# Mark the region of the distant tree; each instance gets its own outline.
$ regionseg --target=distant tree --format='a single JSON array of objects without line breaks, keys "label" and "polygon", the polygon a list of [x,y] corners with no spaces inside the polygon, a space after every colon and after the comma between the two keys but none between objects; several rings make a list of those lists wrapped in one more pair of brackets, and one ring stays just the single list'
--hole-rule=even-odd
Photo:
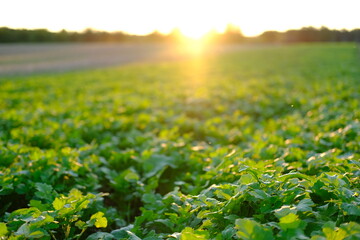
[{"label": "distant tree", "polygon": [[352,36],[352,39],[357,42],[360,43],[360,29],[356,29],[351,32]]},{"label": "distant tree", "polygon": [[231,24],[228,24],[224,32],[220,38],[222,42],[240,42],[244,41],[245,38],[242,33],[239,27]]},{"label": "distant tree", "polygon": [[336,36],[335,32],[323,26],[324,27],[321,27],[319,31],[320,33],[320,41],[336,41]]},{"label": "distant tree", "polygon": [[148,35],[146,36],[145,36],[148,41],[155,42],[164,42],[165,40],[165,36],[158,31],[156,30],[154,31]]},{"label": "distant tree", "polygon": [[[183,38],[179,29],[174,29],[170,34],[165,35],[155,31],[147,35],[143,36],[127,34],[122,32],[113,32],[97,31],[89,28],[82,32],[69,32],[65,30],[58,32],[51,32],[45,29],[37,29],[33,30],[23,29],[13,29],[5,27],[0,27],[0,43],[32,42],[116,42],[175,42],[179,41]],[[224,33],[219,34],[214,31],[208,34],[205,39],[209,42],[226,43],[256,42],[283,43],[310,42],[331,42],[340,41],[353,42],[355,41],[360,42],[360,29],[348,30],[331,30],[325,27],[318,28],[310,27],[306,27],[295,30],[289,30],[285,32],[267,31],[257,37],[247,38],[243,35],[239,27],[234,25],[229,24]]]},{"label": "distant tree", "polygon": [[273,43],[281,42],[281,33],[276,31],[267,31],[263,33],[258,37],[258,38],[260,42],[264,42]]}]

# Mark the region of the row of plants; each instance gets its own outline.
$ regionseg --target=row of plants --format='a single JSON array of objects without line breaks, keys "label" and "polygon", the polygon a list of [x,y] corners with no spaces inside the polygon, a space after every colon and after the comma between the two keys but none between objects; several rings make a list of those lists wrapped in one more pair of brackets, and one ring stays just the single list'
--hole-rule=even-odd
[{"label": "row of plants", "polygon": [[28,77],[14,77],[0,79],[0,239],[192,239],[360,239],[360,181],[359,62],[357,50],[353,44],[312,45],[252,48],[225,55],[202,57],[175,63],[162,63],[53,75],[36,75]]}]

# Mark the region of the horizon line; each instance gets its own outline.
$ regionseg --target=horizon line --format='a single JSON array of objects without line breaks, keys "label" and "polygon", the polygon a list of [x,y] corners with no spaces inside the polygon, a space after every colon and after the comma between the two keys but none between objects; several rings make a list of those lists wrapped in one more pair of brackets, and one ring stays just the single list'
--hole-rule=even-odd
[{"label": "horizon line", "polygon": [[[138,36],[145,36],[150,35],[154,33],[158,33],[164,35],[170,35],[175,32],[179,32],[182,34],[184,34],[179,27],[175,27],[170,31],[166,32],[155,29],[152,31],[145,33],[139,33],[131,32],[123,30],[108,30],[91,27],[86,27],[80,30],[73,30],[65,28],[54,30],[55,29],[37,27],[31,28],[22,27],[0,26],[0,28],[6,28],[16,30],[45,30],[49,32],[55,33],[59,33],[63,31],[74,33],[84,33],[87,31],[101,32],[112,33],[121,33],[129,35]],[[314,26],[310,25],[305,25],[301,27],[297,28],[290,28],[283,30],[270,29],[262,31],[261,33],[254,35],[248,35],[244,34],[239,25],[229,23],[226,27],[234,27],[239,29],[241,34],[245,37],[251,38],[260,36],[266,32],[275,32],[284,33],[288,31],[295,30],[300,30],[306,28],[312,28],[317,30],[326,29],[333,31],[351,31],[355,30],[360,29],[360,27],[350,28],[331,28],[327,26],[323,25],[319,27]],[[211,29],[204,35],[212,33],[221,34],[225,33],[227,28],[222,31],[218,31],[215,29]]]}]

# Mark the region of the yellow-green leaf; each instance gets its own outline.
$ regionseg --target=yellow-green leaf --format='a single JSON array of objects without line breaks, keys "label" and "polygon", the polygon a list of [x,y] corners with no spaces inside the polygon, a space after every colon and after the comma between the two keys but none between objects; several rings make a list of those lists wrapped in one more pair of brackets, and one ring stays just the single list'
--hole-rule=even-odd
[{"label": "yellow-green leaf", "polygon": [[181,231],[180,240],[192,240],[190,239],[204,240],[209,239],[207,233],[205,231],[197,230],[197,231],[189,227],[186,227]]},{"label": "yellow-green leaf", "polygon": [[86,223],[80,220],[78,220],[75,224],[75,226],[81,229],[83,229],[86,224]]},{"label": "yellow-green leaf", "polygon": [[280,222],[279,224],[281,228],[285,230],[288,229],[294,229],[298,228],[301,223],[301,221],[296,214],[292,213],[289,213],[289,214],[285,216],[280,218]]},{"label": "yellow-green leaf", "polygon": [[2,222],[0,222],[0,237],[1,237],[5,236],[8,232],[8,230],[6,224]]},{"label": "yellow-green leaf", "polygon": [[106,227],[107,225],[107,221],[106,217],[103,217],[104,213],[102,212],[98,212],[94,214],[93,214],[90,219],[90,220],[95,219],[95,225],[97,228]]},{"label": "yellow-green leaf", "polygon": [[65,201],[58,198],[56,198],[53,202],[52,204],[55,210],[59,210],[63,208],[65,204]]}]

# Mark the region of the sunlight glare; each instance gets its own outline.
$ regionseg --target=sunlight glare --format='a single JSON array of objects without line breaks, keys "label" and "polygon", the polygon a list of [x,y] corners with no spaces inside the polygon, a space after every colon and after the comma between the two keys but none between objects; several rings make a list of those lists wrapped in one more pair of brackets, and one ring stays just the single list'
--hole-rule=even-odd
[{"label": "sunlight glare", "polygon": [[196,26],[187,25],[189,26],[181,27],[179,28],[182,34],[186,37],[193,40],[201,40],[209,31],[209,29],[205,28],[201,28],[201,27],[194,25]]},{"label": "sunlight glare", "polygon": [[202,35],[196,38],[194,37],[190,37],[186,35],[181,32],[179,32],[177,36],[178,43],[178,47],[179,47],[181,51],[187,55],[197,58],[197,57],[201,57],[205,52],[207,49],[210,43],[211,38],[212,34],[208,33],[206,35]]},{"label": "sunlight glare", "polygon": [[[251,36],[257,35],[267,30],[275,30],[282,31],[299,28],[306,26],[352,29],[358,27],[358,10],[360,6],[360,1],[354,0],[343,0],[342,2],[321,0],[316,1],[306,0],[293,2],[284,0],[267,1],[263,0],[246,1],[226,0],[222,1],[208,0],[202,0],[192,1],[188,0],[176,1],[157,0],[151,1],[139,0],[129,1],[107,0],[103,2],[92,0],[79,0],[75,1],[67,0],[58,1],[36,0],[32,1],[21,0],[3,1],[2,8],[7,10],[0,14],[1,25],[13,28],[46,28],[52,31],[59,31],[63,29],[70,31],[81,31],[87,28],[109,31],[122,31],[133,34],[149,34],[156,29],[162,33],[168,33],[177,27],[188,37],[198,39],[212,29],[220,32],[224,30],[227,24],[231,24],[239,26],[245,36]],[[306,12],[306,18],[303,17]]]},{"label": "sunlight glare", "polygon": [[197,56],[202,54],[204,50],[205,44],[203,40],[204,39],[198,38],[200,39],[195,39],[189,38],[186,42],[186,47],[189,53],[193,55]]}]

